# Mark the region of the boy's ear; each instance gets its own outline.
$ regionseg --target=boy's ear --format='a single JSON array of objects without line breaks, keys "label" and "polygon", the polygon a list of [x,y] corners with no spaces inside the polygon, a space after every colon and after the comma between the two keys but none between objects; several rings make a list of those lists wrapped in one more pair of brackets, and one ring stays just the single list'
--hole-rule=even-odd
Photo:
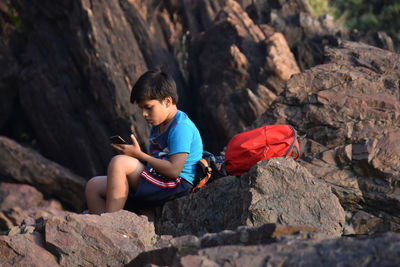
[{"label": "boy's ear", "polygon": [[167,107],[170,107],[168,106],[172,105],[173,101],[172,102],[172,97],[168,96],[169,97],[165,97],[164,100],[163,100]]}]

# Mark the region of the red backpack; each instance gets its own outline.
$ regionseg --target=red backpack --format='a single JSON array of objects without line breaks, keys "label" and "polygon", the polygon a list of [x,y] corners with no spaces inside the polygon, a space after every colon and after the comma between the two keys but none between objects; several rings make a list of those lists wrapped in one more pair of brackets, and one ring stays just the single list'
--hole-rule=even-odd
[{"label": "red backpack", "polygon": [[228,143],[225,154],[225,166],[228,173],[239,176],[248,170],[259,161],[275,157],[287,157],[291,156],[295,158],[299,157],[299,147],[296,130],[291,125],[268,125],[235,135]]}]

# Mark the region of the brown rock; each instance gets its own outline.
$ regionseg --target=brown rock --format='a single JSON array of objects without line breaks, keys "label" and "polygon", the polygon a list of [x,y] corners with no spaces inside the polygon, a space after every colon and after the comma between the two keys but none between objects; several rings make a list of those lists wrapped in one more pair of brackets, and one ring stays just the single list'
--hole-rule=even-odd
[{"label": "brown rock", "polygon": [[0,182],[0,211],[6,211],[12,208],[17,207],[27,209],[41,205],[44,201],[43,194],[38,191],[35,187],[28,185],[19,184],[15,184]]},{"label": "brown rock", "polygon": [[295,59],[289,47],[283,34],[277,32],[270,37],[266,40],[267,46],[267,52],[268,54],[267,59],[267,63],[268,69],[273,70],[276,76],[283,81],[287,81],[291,76],[292,74],[299,73],[300,71]]},{"label": "brown rock", "polygon": [[[84,194],[84,188],[86,181],[81,177],[74,174],[67,169],[45,158],[35,151],[24,147],[13,141],[5,137],[0,137],[0,175],[9,181],[29,184],[35,187],[47,197],[54,196],[64,203],[67,207],[73,210],[82,211],[85,203]],[[38,192],[29,199],[24,200],[25,196],[28,192],[32,192],[33,189],[28,189],[28,187],[24,187],[23,191],[15,196],[9,195],[8,197],[13,199],[18,196],[22,197],[18,202],[26,208],[25,201],[30,200],[37,202],[41,198]],[[28,206],[36,203],[29,203]]]},{"label": "brown rock", "polygon": [[386,225],[385,219],[377,217],[369,213],[362,211],[358,211],[354,213],[355,214],[350,213],[350,218],[346,219],[347,223],[345,227],[344,234],[349,235],[355,234],[358,235],[362,235],[386,232],[393,230],[399,230],[397,229],[393,229],[390,225]]},{"label": "brown rock", "polygon": [[59,259],[59,263],[64,266],[91,265],[122,265],[127,263],[148,247],[152,246],[156,242],[156,237],[153,224],[148,222],[147,218],[127,211],[118,211],[120,212],[102,214],[101,216],[95,215],[79,215],[73,214],[63,217],[53,217],[48,220],[45,226],[45,236],[46,245]]},{"label": "brown rock", "polygon": [[279,93],[283,91],[283,83],[294,73],[300,72],[296,62],[283,36],[279,33],[272,33],[263,30],[255,24],[237,2],[229,0],[216,16],[212,25],[201,35],[197,38],[192,50],[197,70],[200,74],[199,79],[199,90],[202,106],[200,127],[206,127],[205,143],[218,151],[226,144],[233,135],[244,130],[248,126],[269,106]]},{"label": "brown rock", "polygon": [[342,27],[328,15],[324,15],[317,18],[314,14],[307,0],[288,0],[276,2],[267,0],[259,0],[248,3],[244,3],[243,6],[255,23],[260,25],[265,24],[269,25],[277,31],[282,33],[285,37],[291,50],[295,54],[297,62],[301,70],[306,70],[312,67],[324,63],[324,48],[328,46],[337,46],[343,40],[348,40],[366,43],[378,47],[389,50],[394,51],[393,43],[390,37],[383,32],[372,32],[366,33],[355,31],[348,31]]},{"label": "brown rock", "polygon": [[301,164],[306,167],[314,175],[329,183],[345,208],[350,211],[364,210],[376,216],[382,211],[388,213],[383,224],[392,226],[392,230],[399,228],[397,220],[400,206],[398,185],[400,169],[399,131],[400,123],[400,96],[398,88],[400,81],[400,55],[360,43],[344,42],[340,47],[327,49],[328,62],[294,76],[288,81],[286,90],[273,106],[254,123],[252,127],[277,123],[290,123],[306,138],[301,140],[303,149]]},{"label": "brown rock", "polygon": [[48,266],[59,266],[55,257],[44,248],[43,237],[37,233],[29,234],[9,236],[0,236],[0,261],[2,266],[33,266],[37,267]]},{"label": "brown rock", "polygon": [[12,229],[15,226],[19,234],[20,230],[19,227],[23,224],[26,226],[36,226],[35,220],[40,219],[45,220],[52,216],[57,215],[59,216],[64,214],[68,214],[68,212],[63,211],[62,205],[58,201],[54,200],[47,201],[43,199],[43,195],[33,187],[28,185],[6,183],[2,182],[0,185],[0,230],[6,233]]}]

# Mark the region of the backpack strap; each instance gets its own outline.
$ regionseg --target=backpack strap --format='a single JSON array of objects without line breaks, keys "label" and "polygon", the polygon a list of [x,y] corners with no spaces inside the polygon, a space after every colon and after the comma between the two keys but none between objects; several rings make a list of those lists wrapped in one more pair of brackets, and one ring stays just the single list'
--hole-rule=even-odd
[{"label": "backpack strap", "polygon": [[[288,157],[288,153],[289,155],[290,151],[291,153],[295,145],[295,143],[297,139],[297,132],[290,124],[289,126],[292,130],[294,135],[293,140],[290,146],[284,156],[284,157]],[[296,148],[296,153],[297,155],[298,151]]]},{"label": "backpack strap", "polygon": [[204,169],[203,170],[205,173],[205,177],[202,178],[192,189],[192,193],[196,192],[197,191],[207,183],[211,176],[212,170],[212,169],[209,165],[206,159],[205,160],[204,158],[199,161],[199,164],[202,164]]}]

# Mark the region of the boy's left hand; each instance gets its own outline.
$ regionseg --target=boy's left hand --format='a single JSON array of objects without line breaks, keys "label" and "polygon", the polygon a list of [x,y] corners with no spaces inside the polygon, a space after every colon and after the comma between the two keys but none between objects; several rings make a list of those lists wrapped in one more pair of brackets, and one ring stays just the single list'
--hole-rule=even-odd
[{"label": "boy's left hand", "polygon": [[131,134],[132,143],[131,145],[117,144],[111,144],[113,148],[117,150],[120,154],[122,154],[138,158],[141,153],[141,149],[139,144],[133,134]]}]

